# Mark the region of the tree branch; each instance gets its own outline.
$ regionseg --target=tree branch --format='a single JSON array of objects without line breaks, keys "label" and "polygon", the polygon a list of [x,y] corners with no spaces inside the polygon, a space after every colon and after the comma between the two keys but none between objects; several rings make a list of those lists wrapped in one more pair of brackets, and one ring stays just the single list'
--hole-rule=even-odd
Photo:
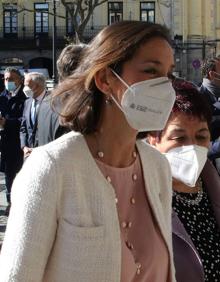
[{"label": "tree branch", "polygon": [[157,0],[158,4],[161,5],[162,5],[168,8],[172,5],[171,4],[170,0]]},{"label": "tree branch", "polygon": [[96,6],[94,7],[96,7],[103,4],[104,3],[109,1],[107,0],[101,0],[100,2],[96,1],[98,2]]}]

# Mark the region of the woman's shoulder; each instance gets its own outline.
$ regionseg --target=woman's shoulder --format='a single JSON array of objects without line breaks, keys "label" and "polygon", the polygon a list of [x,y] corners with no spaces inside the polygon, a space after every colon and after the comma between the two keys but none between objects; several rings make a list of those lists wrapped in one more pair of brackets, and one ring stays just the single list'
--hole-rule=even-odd
[{"label": "woman's shoulder", "polygon": [[[76,153],[79,147],[79,146],[75,148],[74,144],[80,144],[82,140],[82,135],[77,134],[73,132],[70,132],[58,139],[46,145],[34,148],[31,154],[24,163],[22,168],[18,174],[16,178],[16,186],[25,186],[28,192],[31,186],[32,191],[36,189],[39,193],[45,191],[53,190],[55,186],[59,183],[59,180],[68,176],[71,171],[71,167],[74,162],[74,157],[72,153],[75,149]],[[79,138],[81,141],[77,142]],[[81,162],[77,160],[79,164]]]},{"label": "woman's shoulder", "polygon": [[156,178],[162,182],[166,183],[171,181],[171,173],[170,166],[166,157],[155,148],[146,142],[144,141],[138,141],[137,144],[141,159],[143,169],[148,171],[148,175],[150,175],[155,178]]},{"label": "woman's shoulder", "polygon": [[84,139],[82,135],[74,132],[70,132],[57,139],[45,145],[34,148],[31,154],[25,162],[23,168],[25,167],[25,170],[31,170],[31,168],[36,168],[39,172],[41,171],[44,173],[45,170],[52,169],[56,170],[57,169],[61,169],[61,167],[65,167],[73,163],[75,156],[79,160],[79,154],[83,155],[83,151],[84,149],[83,145]]},{"label": "woman's shoulder", "polygon": [[59,156],[63,154],[70,154],[75,151],[76,153],[76,147],[79,147],[83,145],[84,140],[83,136],[79,133],[72,131],[70,132],[65,134],[53,141],[45,145],[39,147],[33,150],[40,151],[44,151],[53,158],[57,158]]},{"label": "woman's shoulder", "polygon": [[138,148],[141,154],[145,154],[149,157],[146,159],[150,161],[154,159],[157,163],[157,161],[161,161],[164,164],[168,165],[168,162],[165,156],[155,148],[148,143],[147,141],[143,140],[138,140],[137,142]]}]

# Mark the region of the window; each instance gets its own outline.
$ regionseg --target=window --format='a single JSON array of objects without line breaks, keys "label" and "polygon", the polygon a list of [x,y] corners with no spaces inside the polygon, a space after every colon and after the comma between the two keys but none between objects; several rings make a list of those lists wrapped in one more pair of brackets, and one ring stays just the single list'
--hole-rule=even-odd
[{"label": "window", "polygon": [[115,22],[121,21],[123,18],[123,3],[121,2],[109,2],[108,5],[108,24],[111,24]]},{"label": "window", "polygon": [[46,3],[36,3],[34,4],[35,14],[35,34],[48,34],[49,29],[49,25],[48,8],[48,4]]},{"label": "window", "polygon": [[140,20],[142,21],[151,22],[155,22],[155,2],[140,2]]},{"label": "window", "polygon": [[17,8],[16,4],[7,4],[3,6],[3,10],[4,32],[4,37],[17,37]]}]

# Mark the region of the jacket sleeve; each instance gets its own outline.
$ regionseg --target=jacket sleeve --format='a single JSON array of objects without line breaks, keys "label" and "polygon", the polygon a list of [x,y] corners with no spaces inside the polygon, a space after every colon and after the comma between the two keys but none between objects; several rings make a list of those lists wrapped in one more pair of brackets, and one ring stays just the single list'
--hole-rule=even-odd
[{"label": "jacket sleeve", "polygon": [[161,188],[160,193],[161,203],[163,207],[165,217],[167,226],[169,229],[170,235],[172,234],[171,229],[171,224],[172,204],[172,178],[170,166],[167,159],[163,156],[161,157],[163,157],[160,161],[160,167],[161,171],[159,174],[162,179]]},{"label": "jacket sleeve", "polygon": [[57,175],[55,165],[55,161],[50,158],[43,148],[36,148],[24,164],[22,169],[17,176],[12,187],[12,205],[8,222],[5,236],[0,257],[0,282],[10,281],[17,282],[42,282],[45,268],[53,243],[57,227],[57,193],[56,189],[57,185]]},{"label": "jacket sleeve", "polygon": [[20,139],[21,149],[26,146],[28,145],[28,136],[27,127],[25,114],[25,110],[24,108],[23,115],[20,128]]},{"label": "jacket sleeve", "polygon": [[210,146],[208,154],[208,158],[211,160],[213,160],[217,158],[220,158],[220,140],[215,140],[217,141],[211,142],[211,146]]},{"label": "jacket sleeve", "polygon": [[11,106],[10,110],[3,115],[6,120],[4,128],[5,133],[10,136],[14,136],[18,134],[19,132],[22,119],[23,112],[25,100],[23,99],[19,100],[21,101],[16,102]]}]

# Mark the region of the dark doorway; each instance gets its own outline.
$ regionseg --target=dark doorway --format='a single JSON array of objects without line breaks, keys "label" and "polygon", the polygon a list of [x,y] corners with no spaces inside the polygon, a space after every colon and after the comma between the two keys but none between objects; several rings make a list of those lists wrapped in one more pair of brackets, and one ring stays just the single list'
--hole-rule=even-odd
[{"label": "dark doorway", "polygon": [[29,68],[44,68],[48,69],[49,75],[51,78],[53,73],[53,72],[52,68],[53,70],[52,63],[52,59],[41,57],[37,57],[39,58],[35,58],[29,61]]}]

